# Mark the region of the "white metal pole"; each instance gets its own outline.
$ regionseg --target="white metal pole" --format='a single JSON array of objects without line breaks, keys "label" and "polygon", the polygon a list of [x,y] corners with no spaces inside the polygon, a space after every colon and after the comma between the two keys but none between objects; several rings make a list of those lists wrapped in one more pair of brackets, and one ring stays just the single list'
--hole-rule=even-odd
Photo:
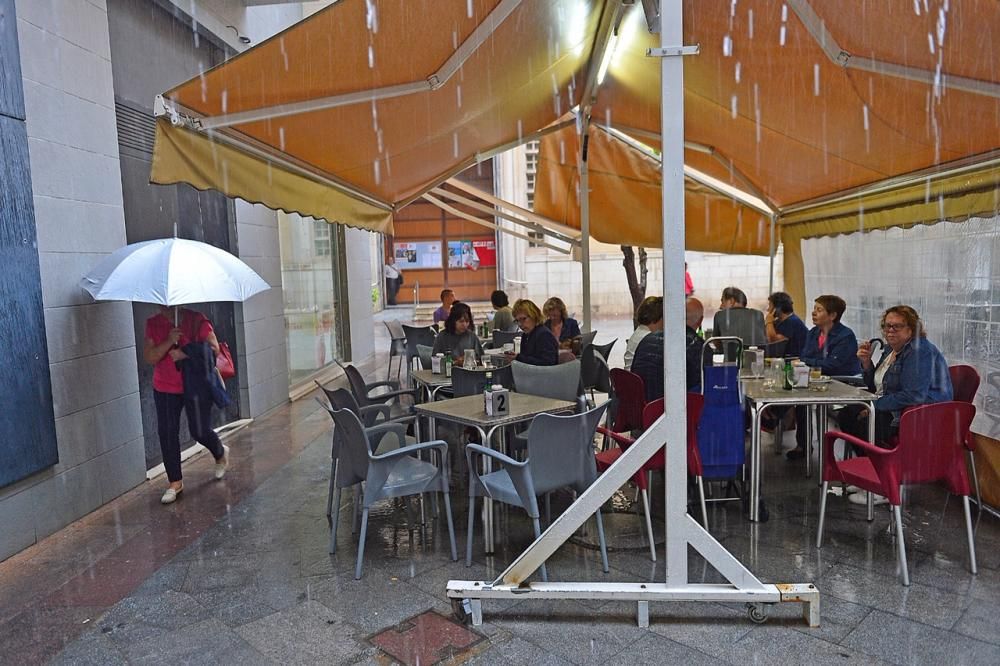
[{"label": "white metal pole", "polygon": [[[672,528],[686,534],[685,523],[687,519],[686,402],[685,382],[681,381],[686,372],[684,336],[685,325],[684,258],[684,134],[683,57],[661,57],[662,205],[664,325],[665,420],[666,461],[665,490],[666,557],[666,584],[670,587],[681,587],[688,583],[687,558],[688,544],[685,536],[671,537]],[[661,2],[660,27],[660,44],[663,49],[683,44],[682,0],[665,0]]]},{"label": "white metal pole", "polygon": [[591,277],[590,252],[589,188],[588,148],[589,130],[589,120],[582,119],[583,133],[581,144],[580,180],[581,222],[580,253],[582,269],[583,332],[591,331]]},{"label": "white metal pole", "polygon": [[770,235],[769,258],[769,278],[768,295],[774,293],[774,272],[776,249],[776,241],[775,237],[776,223],[776,214],[771,212],[769,230]]}]

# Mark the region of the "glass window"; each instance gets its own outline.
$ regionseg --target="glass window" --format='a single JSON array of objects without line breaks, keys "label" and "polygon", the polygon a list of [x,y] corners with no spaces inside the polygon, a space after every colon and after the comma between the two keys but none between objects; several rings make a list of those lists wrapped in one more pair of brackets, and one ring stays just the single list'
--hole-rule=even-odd
[{"label": "glass window", "polygon": [[329,223],[292,214],[278,213],[281,269],[290,386],[298,385],[343,357],[341,336],[336,325],[340,309],[346,301],[342,294],[343,285],[340,275],[338,258],[343,246],[339,241],[339,235]]}]

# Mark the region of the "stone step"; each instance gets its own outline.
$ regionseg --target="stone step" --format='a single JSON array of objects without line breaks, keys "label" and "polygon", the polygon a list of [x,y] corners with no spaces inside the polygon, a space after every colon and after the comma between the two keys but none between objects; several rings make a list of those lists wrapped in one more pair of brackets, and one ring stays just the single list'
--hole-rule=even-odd
[{"label": "stone step", "polygon": [[[433,324],[433,314],[440,304],[422,304],[413,307],[413,320],[415,326],[425,326]],[[467,302],[471,309],[474,321],[478,324],[485,320],[488,314],[493,312],[492,304],[489,302]]]}]

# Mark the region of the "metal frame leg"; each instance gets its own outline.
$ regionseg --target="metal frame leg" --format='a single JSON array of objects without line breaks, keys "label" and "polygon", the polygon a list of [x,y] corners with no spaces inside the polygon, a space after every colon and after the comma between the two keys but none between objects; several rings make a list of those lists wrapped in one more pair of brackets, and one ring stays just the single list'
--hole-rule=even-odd
[{"label": "metal frame leg", "polygon": [[337,459],[331,460],[330,477],[328,488],[328,492],[326,508],[326,515],[329,519],[333,515],[332,510],[333,496],[335,491],[336,471]]},{"label": "metal frame leg", "polygon": [[805,472],[806,478],[811,477],[812,469],[812,442],[814,409],[814,405],[806,405],[805,408],[806,421],[805,426]]},{"label": "metal frame leg", "polygon": [[[540,522],[538,518],[532,518],[533,525],[536,542],[538,540],[541,534],[540,526]],[[544,562],[540,566],[541,577],[543,582],[548,582],[547,571],[546,566]]]},{"label": "metal frame leg", "polygon": [[362,513],[362,519],[359,537],[359,541],[355,574],[355,579],[357,580],[361,578],[363,558],[365,547],[366,537],[368,522],[369,511],[368,507],[364,507]]},{"label": "metal frame leg", "polygon": [[656,549],[652,526],[650,509],[650,505],[648,491],[639,491],[642,496],[644,512],[644,516],[649,544],[651,559],[654,563],[656,560]]},{"label": "metal frame leg", "polygon": [[330,540],[328,552],[331,554],[335,554],[336,550],[336,544],[339,521],[339,514],[341,499],[341,489],[337,487],[334,491],[334,496],[333,500],[334,504],[334,511],[332,514],[332,519]]},{"label": "metal frame leg", "polygon": [[825,513],[827,500],[828,486],[828,482],[823,481],[821,487],[821,496],[819,518],[817,533],[816,544],[817,549],[822,548],[823,535],[825,520]]},{"label": "metal frame leg", "polygon": [[466,568],[471,566],[473,540],[474,534],[474,519],[476,499],[470,492],[469,500],[466,554]]},{"label": "metal frame leg", "polygon": [[971,517],[971,511],[968,496],[963,496],[963,503],[966,527],[970,560],[970,570],[973,575],[978,573],[975,550],[973,527]]},{"label": "metal frame leg", "polygon": [[901,509],[899,505],[894,505],[892,508],[896,525],[898,562],[902,573],[903,581],[903,586],[909,586],[910,583],[905,546]]},{"label": "metal frame leg", "polygon": [[709,524],[707,512],[707,506],[704,487],[703,477],[699,476],[697,478],[697,482],[703,522],[703,526],[706,531],[709,530]]},{"label": "metal frame leg", "polygon": [[749,520],[754,523],[759,521],[760,482],[761,476],[760,433],[760,417],[764,407],[754,404],[752,408],[751,429],[751,467],[750,490]]},{"label": "metal frame leg", "polygon": [[982,503],[980,491],[980,486],[976,469],[975,457],[974,456],[974,451],[970,450],[967,450],[967,454],[971,469],[973,483],[976,499],[978,513],[982,513]]},{"label": "metal frame leg", "polygon": [[818,455],[817,457],[818,485],[823,485],[823,474],[825,455],[825,436],[828,425],[828,405],[821,404],[817,406],[818,415],[817,446]]},{"label": "metal frame leg", "polygon": [[447,491],[442,491],[450,540],[451,554],[452,561],[457,561],[458,558],[457,553],[454,527],[449,494]]},{"label": "metal frame leg", "polygon": [[603,525],[601,510],[599,508],[595,514],[597,526],[600,550],[602,562],[602,569],[604,573],[609,573],[609,568],[606,543]]}]

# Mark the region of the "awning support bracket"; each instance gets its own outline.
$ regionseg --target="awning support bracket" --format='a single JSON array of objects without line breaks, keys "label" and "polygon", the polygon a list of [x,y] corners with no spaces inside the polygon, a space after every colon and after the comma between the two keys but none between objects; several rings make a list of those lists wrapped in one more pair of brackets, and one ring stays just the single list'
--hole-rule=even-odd
[{"label": "awning support bracket", "polygon": [[650,57],[666,57],[683,56],[698,55],[700,51],[700,43],[699,44],[684,46],[652,47],[647,50],[646,55]]}]

